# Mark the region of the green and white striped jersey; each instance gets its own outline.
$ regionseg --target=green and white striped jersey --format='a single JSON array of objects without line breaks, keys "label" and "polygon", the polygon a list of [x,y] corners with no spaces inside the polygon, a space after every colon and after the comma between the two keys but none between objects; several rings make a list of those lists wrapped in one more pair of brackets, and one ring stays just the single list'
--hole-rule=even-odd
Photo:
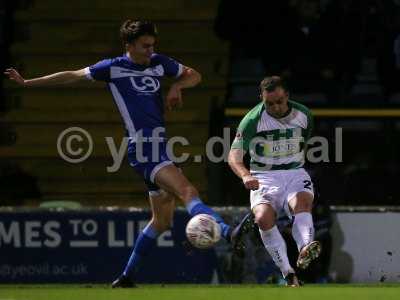
[{"label": "green and white striped jersey", "polygon": [[262,102],[249,111],[242,120],[237,130],[236,136],[231,148],[234,149],[241,149],[246,152],[249,151],[251,157],[250,170],[256,172],[275,170],[285,170],[301,168],[304,164],[305,148],[306,143],[310,137],[313,126],[313,118],[310,110],[303,105],[293,101],[288,100],[289,112],[286,116],[278,119],[271,116],[266,112],[264,103]]}]

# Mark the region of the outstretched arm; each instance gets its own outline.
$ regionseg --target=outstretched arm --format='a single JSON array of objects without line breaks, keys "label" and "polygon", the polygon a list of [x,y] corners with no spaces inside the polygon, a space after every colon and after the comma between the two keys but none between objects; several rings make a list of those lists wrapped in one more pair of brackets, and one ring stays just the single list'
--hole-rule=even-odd
[{"label": "outstretched arm", "polygon": [[251,190],[255,190],[259,188],[259,183],[257,179],[251,175],[249,171],[245,166],[243,162],[243,158],[244,154],[243,150],[239,149],[231,149],[228,158],[228,163],[231,168],[236,175],[240,178],[242,179],[243,183],[247,189]]},{"label": "outstretched arm", "polygon": [[190,88],[195,86],[201,82],[201,74],[192,68],[184,66],[183,72],[176,82],[171,86],[166,98],[166,104],[168,111],[177,106],[179,107],[182,106],[182,94],[181,90],[185,88]]},{"label": "outstretched arm", "polygon": [[45,86],[61,84],[66,84],[76,82],[87,78],[85,73],[85,69],[83,69],[72,71],[65,71],[52,74],[41,77],[30,79],[24,79],[18,72],[18,71],[12,68],[8,68],[4,73],[6,75],[12,80],[21,85],[25,87],[36,86]]}]

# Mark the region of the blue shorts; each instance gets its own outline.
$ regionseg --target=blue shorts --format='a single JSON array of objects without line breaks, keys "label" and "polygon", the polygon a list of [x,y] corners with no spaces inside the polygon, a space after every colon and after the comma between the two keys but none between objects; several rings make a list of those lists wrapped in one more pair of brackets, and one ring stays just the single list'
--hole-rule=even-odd
[{"label": "blue shorts", "polygon": [[[153,155],[152,143],[145,142],[141,144],[131,143],[128,146],[128,156],[129,164],[134,168],[136,172],[142,176],[147,187],[150,195],[158,193],[161,189],[155,182],[155,177],[158,171],[163,167],[174,163],[168,156],[166,148],[166,142],[162,142],[158,143],[158,148]],[[142,150],[137,149],[138,145],[142,145]]]}]

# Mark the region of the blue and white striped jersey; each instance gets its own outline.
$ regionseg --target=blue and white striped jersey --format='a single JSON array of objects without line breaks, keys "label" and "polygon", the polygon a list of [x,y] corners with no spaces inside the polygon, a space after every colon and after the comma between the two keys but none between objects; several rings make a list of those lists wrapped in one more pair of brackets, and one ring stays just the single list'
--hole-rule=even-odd
[{"label": "blue and white striped jersey", "polygon": [[165,76],[179,77],[182,73],[183,67],[180,63],[166,56],[154,53],[149,65],[140,65],[135,63],[126,55],[119,57],[103,60],[85,69],[86,75],[89,79],[103,81],[107,82],[116,104],[123,119],[129,137],[134,141],[139,130],[142,130],[143,136],[147,137],[152,135],[152,129],[159,127],[164,127],[164,108],[161,90],[160,79]]}]

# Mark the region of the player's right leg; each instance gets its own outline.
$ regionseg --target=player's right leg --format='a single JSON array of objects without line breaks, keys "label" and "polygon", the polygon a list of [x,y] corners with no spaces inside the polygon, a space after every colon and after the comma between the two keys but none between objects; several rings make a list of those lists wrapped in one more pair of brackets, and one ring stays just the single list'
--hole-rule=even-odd
[{"label": "player's right leg", "polygon": [[170,228],[172,224],[175,203],[173,195],[161,190],[154,190],[149,192],[150,198],[150,202],[152,213],[152,218],[147,225],[139,235],[136,241],[128,262],[121,276],[112,283],[112,288],[125,287],[135,287],[135,278],[140,266],[142,260],[146,256],[155,248],[158,236]]},{"label": "player's right leg", "polygon": [[276,213],[274,209],[270,204],[265,203],[261,203],[255,206],[254,206],[252,210],[254,214],[255,221],[258,225],[261,238],[266,249],[276,265],[277,265],[286,281],[288,286],[299,286],[299,284],[294,270],[291,266],[287,254],[287,247],[285,242],[275,223]]},{"label": "player's right leg", "polygon": [[163,189],[173,194],[184,203],[189,214],[192,216],[199,214],[208,214],[214,217],[219,225],[221,226],[221,234],[228,242],[232,241],[234,249],[240,248],[241,241],[242,233],[244,230],[251,229],[246,227],[244,223],[242,223],[234,230],[224,222],[220,215],[203,203],[199,196],[197,189],[193,186],[180,170],[175,165],[171,164],[163,167],[155,174],[155,183]]}]

